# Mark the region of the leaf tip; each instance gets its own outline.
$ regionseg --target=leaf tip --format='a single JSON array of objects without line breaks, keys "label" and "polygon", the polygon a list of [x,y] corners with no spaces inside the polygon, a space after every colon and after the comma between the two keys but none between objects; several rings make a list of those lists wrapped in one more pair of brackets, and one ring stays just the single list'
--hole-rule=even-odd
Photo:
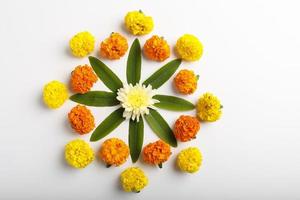
[{"label": "leaf tip", "polygon": [[94,137],[93,138],[93,134],[90,138],[90,142],[94,142],[98,140]]},{"label": "leaf tip", "polygon": [[68,98],[73,101],[74,97],[74,95],[72,95]]},{"label": "leaf tip", "polygon": [[177,147],[178,145],[177,144],[177,140],[174,140],[170,145],[173,147]]},{"label": "leaf tip", "polygon": [[179,63],[180,65],[182,61],[182,59],[180,58],[176,58],[178,59],[173,60]]},{"label": "leaf tip", "polygon": [[78,94],[74,94],[70,96],[69,99],[70,100],[77,103],[80,103],[80,101],[78,101]]},{"label": "leaf tip", "polygon": [[96,57],[92,56],[88,56],[89,61],[91,64],[93,68],[92,62],[94,62],[98,60]]}]

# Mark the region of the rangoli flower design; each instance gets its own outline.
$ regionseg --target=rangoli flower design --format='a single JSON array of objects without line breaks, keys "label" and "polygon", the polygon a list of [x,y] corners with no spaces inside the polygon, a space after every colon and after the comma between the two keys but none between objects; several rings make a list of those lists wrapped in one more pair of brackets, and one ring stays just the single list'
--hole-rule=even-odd
[{"label": "rangoli flower design", "polygon": [[[147,40],[142,48],[137,37],[130,46],[127,62],[124,66],[127,80],[121,80],[106,64],[96,57],[89,56],[89,65],[79,65],[72,71],[70,79],[70,87],[74,94],[68,98],[78,104],[68,113],[68,118],[71,128],[80,135],[87,134],[93,131],[90,138],[90,142],[98,141],[106,137],[123,122],[128,122],[128,143],[118,138],[108,138],[99,146],[99,150],[96,154],[89,143],[79,138],[69,142],[65,147],[65,158],[67,163],[74,168],[84,168],[94,161],[96,156],[105,163],[107,167],[114,166],[119,166],[126,162],[130,155],[132,163],[138,162],[140,156],[145,163],[161,167],[172,155],[172,147],[177,147],[177,141],[186,142],[195,139],[200,127],[200,121],[212,122],[220,119],[222,112],[222,106],[218,98],[211,93],[206,93],[201,96],[196,105],[182,98],[159,93],[159,88],[170,79],[181,65],[182,61],[195,61],[200,59],[203,53],[202,43],[194,35],[185,34],[177,40],[175,47],[178,58],[168,62],[156,71],[145,80],[141,80],[143,54],[148,59],[158,62],[164,61],[170,57],[171,49],[164,37],[154,35]],[[99,49],[99,57],[113,60],[120,59],[127,51],[129,46],[126,37],[118,33],[114,32],[101,42]],[[125,26],[130,33],[137,36],[149,34],[154,29],[154,23],[152,17],[146,15],[141,11],[133,11],[126,14],[124,21]],[[148,178],[141,168],[131,167],[123,171],[119,178],[124,191],[139,192],[148,184]],[[67,99],[69,94],[66,86],[58,81],[52,81],[44,86],[43,98],[46,105],[52,109],[60,108]],[[198,147],[189,147],[178,154],[176,162],[179,170],[189,173],[198,172],[202,162],[202,155]],[[69,42],[71,53],[76,57],[85,57],[95,49],[95,37],[90,33],[86,31],[75,34]],[[174,88],[177,92],[186,95],[193,94],[196,90],[199,77],[192,70],[182,69],[177,74],[173,80]],[[115,107],[103,121],[98,124],[88,107]],[[159,109],[181,112],[172,129],[160,113]],[[158,140],[144,146],[143,142],[148,133],[144,135],[144,122],[148,123],[153,132],[158,136]],[[99,80],[111,91],[96,91],[92,90],[94,84]],[[182,112],[195,109],[197,108],[196,116],[183,115]]]},{"label": "rangoli flower design", "polygon": [[[102,91],[90,91],[83,94],[79,93],[70,97],[71,100],[84,105],[101,107],[106,106],[120,106],[114,111],[102,122],[98,126],[91,135],[90,141],[97,141],[105,137],[123,122],[127,120],[129,123],[129,145],[131,158],[134,163],[138,160],[143,144],[144,130],[144,118],[153,131],[159,138],[173,147],[177,147],[177,141],[172,130],[164,119],[157,110],[157,108],[180,111],[192,110],[195,106],[191,103],[181,98],[158,94],[157,89],[169,80],[181,64],[181,59],[175,59],[166,64],[155,72],[143,82],[140,79],[142,68],[142,53],[139,40],[135,39],[131,47],[127,61],[126,73],[127,77],[127,82],[121,81],[115,73],[99,59],[90,56],[89,59],[91,66],[100,79],[112,92]],[[172,107],[168,106],[172,103]]]}]

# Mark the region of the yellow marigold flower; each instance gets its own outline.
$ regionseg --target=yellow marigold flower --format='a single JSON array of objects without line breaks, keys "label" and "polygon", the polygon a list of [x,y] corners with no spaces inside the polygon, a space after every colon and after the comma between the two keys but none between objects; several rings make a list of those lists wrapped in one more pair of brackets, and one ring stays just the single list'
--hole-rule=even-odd
[{"label": "yellow marigold flower", "polygon": [[197,88],[197,83],[198,79],[197,77],[192,70],[183,69],[182,71],[181,69],[174,79],[174,83],[175,87],[178,91],[179,92],[183,94],[190,94],[194,93]]},{"label": "yellow marigold flower", "polygon": [[178,166],[180,170],[185,171],[183,172],[193,173],[198,171],[201,165],[202,161],[202,157],[201,153],[199,149],[195,147],[191,147],[186,149],[185,149],[180,152],[177,158],[177,166]]},{"label": "yellow marigold flower", "polygon": [[128,168],[121,173],[121,177],[120,178],[121,184],[125,192],[139,192],[145,187],[148,185],[148,179],[147,177],[141,169],[137,167],[132,167]]},{"label": "yellow marigold flower", "polygon": [[129,155],[129,148],[125,142],[120,139],[116,138],[112,138],[107,140],[102,144],[99,154],[99,156],[107,165],[107,167],[110,167],[112,165],[118,166],[126,162],[127,159]]},{"label": "yellow marigold flower", "polygon": [[54,80],[45,85],[43,91],[43,98],[44,102],[48,107],[53,109],[58,108],[63,105],[63,104],[66,100],[68,98],[68,94],[67,87],[62,83],[58,81]]},{"label": "yellow marigold flower", "polygon": [[126,16],[125,17],[125,25],[129,32],[130,32],[134,35],[144,35],[149,33],[153,30],[154,24],[152,17],[148,16],[146,16],[143,12],[139,11],[131,11],[133,12],[128,12]]},{"label": "yellow marigold flower", "polygon": [[189,116],[185,115],[181,115],[176,121],[175,123],[174,130],[174,134],[177,139],[183,142],[190,141],[190,140],[195,138],[198,131],[199,131],[200,127],[200,123],[196,117]]},{"label": "yellow marigold flower", "polygon": [[163,37],[160,37],[156,35],[155,35],[148,39],[144,45],[143,49],[145,56],[149,59],[157,61],[163,61],[170,57],[170,47],[167,42]]},{"label": "yellow marigold flower", "polygon": [[145,146],[143,150],[143,158],[146,163],[154,165],[158,165],[161,169],[163,161],[164,162],[167,161],[171,154],[171,150],[170,145],[166,143],[161,140],[151,143]]},{"label": "yellow marigold flower", "polygon": [[89,133],[90,131],[94,129],[95,125],[94,121],[94,117],[89,109],[84,106],[78,105],[77,105],[69,112],[68,117],[70,123],[73,129],[78,133],[82,135],[83,134]]},{"label": "yellow marigold flower", "polygon": [[103,41],[102,42],[100,46],[100,56],[110,59],[118,59],[123,56],[124,56],[128,48],[128,44],[126,38],[121,35],[122,34],[116,33],[112,33],[110,36]]},{"label": "yellow marigold flower", "polygon": [[180,58],[187,61],[195,61],[200,59],[203,53],[203,47],[202,43],[198,40],[198,38],[193,35],[189,34],[185,34],[177,40],[176,46],[176,50]]},{"label": "yellow marigold flower", "polygon": [[84,32],[77,33],[75,36],[73,36],[69,42],[69,44],[72,54],[77,57],[84,57],[90,53],[94,50],[95,43],[95,39],[93,35],[90,33],[86,31]]},{"label": "yellow marigold flower", "polygon": [[97,77],[93,70],[90,66],[86,65],[81,66],[79,65],[72,71],[71,76],[71,87],[73,91],[79,93],[83,94],[89,92],[93,85],[97,80]]},{"label": "yellow marigold flower", "polygon": [[222,113],[222,106],[218,98],[212,94],[210,93],[204,93],[199,99],[197,105],[197,114],[200,119],[201,120],[211,122],[213,122],[217,120],[221,117]]},{"label": "yellow marigold flower", "polygon": [[65,158],[68,164],[76,168],[84,168],[91,163],[94,159],[94,154],[93,150],[88,143],[87,143],[83,140],[79,139],[75,139],[67,144],[65,147]]}]

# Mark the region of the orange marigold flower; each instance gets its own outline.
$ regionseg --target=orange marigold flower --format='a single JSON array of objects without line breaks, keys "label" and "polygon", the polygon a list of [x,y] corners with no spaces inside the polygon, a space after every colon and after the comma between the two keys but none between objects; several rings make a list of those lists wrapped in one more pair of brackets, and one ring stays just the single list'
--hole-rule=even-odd
[{"label": "orange marigold flower", "polygon": [[129,148],[127,144],[123,141],[120,139],[116,138],[112,138],[107,140],[103,143],[99,152],[99,156],[107,165],[107,167],[110,167],[112,165],[118,166],[124,163],[127,159],[129,155]]},{"label": "orange marigold flower", "polygon": [[159,61],[163,61],[167,59],[170,55],[170,47],[167,42],[163,37],[160,37],[156,35],[155,35],[148,39],[144,45],[143,49],[144,53],[148,59]]},{"label": "orange marigold flower", "polygon": [[72,71],[71,76],[71,87],[73,91],[79,93],[83,94],[89,92],[93,85],[97,80],[97,77],[93,70],[90,66],[86,65],[82,65],[84,66],[79,65]]},{"label": "orange marigold flower", "polygon": [[154,165],[158,165],[161,169],[163,161],[164,162],[167,161],[171,154],[171,150],[170,145],[160,140],[157,141],[149,144],[144,147],[143,152],[143,158],[146,163]]},{"label": "orange marigold flower", "polygon": [[116,33],[112,33],[110,36],[103,41],[102,42],[100,46],[100,56],[110,59],[118,59],[124,55],[125,55],[126,52],[128,48],[128,44],[126,38],[121,35],[122,34]]},{"label": "orange marigold flower", "polygon": [[181,115],[176,121],[175,123],[174,130],[175,137],[179,140],[183,142],[190,141],[190,140],[195,138],[198,131],[199,131],[200,127],[200,123],[196,117],[189,116],[185,115]]},{"label": "orange marigold flower", "polygon": [[183,94],[192,94],[197,88],[197,84],[198,78],[194,73],[192,70],[183,69],[182,71],[181,69],[174,79],[174,83],[175,87],[178,91],[179,92]]},{"label": "orange marigold flower", "polygon": [[95,125],[94,121],[94,117],[89,109],[88,110],[85,106],[77,105],[69,112],[68,117],[70,123],[73,129],[78,133],[82,135],[83,134],[89,133],[90,131],[94,129]]}]

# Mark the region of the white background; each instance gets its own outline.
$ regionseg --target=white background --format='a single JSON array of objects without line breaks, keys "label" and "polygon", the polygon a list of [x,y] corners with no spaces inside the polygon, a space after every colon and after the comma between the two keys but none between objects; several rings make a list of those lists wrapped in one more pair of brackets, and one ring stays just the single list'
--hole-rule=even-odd
[{"label": "white background", "polygon": [[[253,0],[249,1],[233,0],[220,1],[159,0],[85,1],[63,0],[40,1],[29,0],[25,1],[1,0],[0,5],[0,74],[1,93],[0,116],[0,199],[74,199],[159,199],[163,198],[181,199],[185,198],[198,199],[300,199],[300,94],[300,59],[299,1]],[[123,29],[123,17],[128,11],[140,9],[154,17],[155,29],[151,34],[140,38],[141,44],[153,34],[163,35],[172,47],[183,33],[193,33],[203,42],[205,49],[204,54],[199,62],[183,63],[180,68],[194,69],[200,76],[198,89],[194,95],[188,96],[189,101],[195,101],[199,95],[208,91],[215,93],[221,100],[224,107],[222,119],[215,123],[203,124],[196,140],[185,144],[180,143],[178,148],[173,150],[172,157],[162,170],[148,166],[139,161],[136,165],[142,167],[149,177],[149,185],[140,194],[124,193],[119,186],[119,174],[127,167],[132,165],[130,161],[118,168],[106,169],[101,161],[97,160],[83,170],[73,169],[65,164],[63,157],[64,146],[68,141],[80,137],[88,141],[90,135],[80,136],[73,132],[69,126],[66,115],[75,104],[69,101],[57,110],[46,109],[41,98],[43,85],[54,79],[68,83],[72,69],[77,65],[89,63],[87,58],[79,59],[71,56],[68,47],[68,41],[75,33],[86,30],[94,34],[97,39],[97,45],[113,31],[123,33],[131,44],[134,38]],[[188,146],[198,146],[203,154],[204,160],[200,171],[194,175],[180,173],[175,167],[174,159],[179,151]],[[121,60],[111,62],[104,60],[124,81],[127,54]],[[143,60],[142,74],[143,80],[164,64]],[[115,108],[94,108],[93,110],[97,124],[107,116]],[[127,141],[128,123],[124,123],[108,137],[119,137]],[[181,113],[161,111],[171,126]],[[145,144],[158,139],[146,124],[145,135]],[[176,94],[170,80],[160,89],[161,93]],[[102,82],[98,82],[94,89],[107,90]],[[91,144],[98,151],[101,141]],[[184,114],[195,114],[193,111]]]}]

